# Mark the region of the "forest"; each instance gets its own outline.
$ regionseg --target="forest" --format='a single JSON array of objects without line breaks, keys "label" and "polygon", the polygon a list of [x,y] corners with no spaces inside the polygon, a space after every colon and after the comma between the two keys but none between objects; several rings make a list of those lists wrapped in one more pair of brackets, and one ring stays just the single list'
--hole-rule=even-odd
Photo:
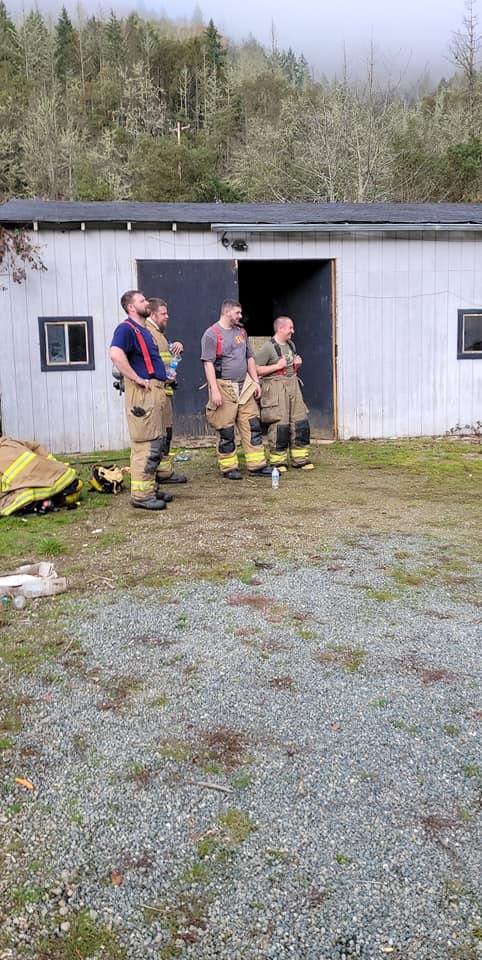
[{"label": "forest", "polygon": [[0,0],[0,201],[15,197],[71,200],[369,202],[481,201],[482,195],[482,77],[478,65],[480,38],[473,0],[467,0],[461,28],[447,41],[449,77],[430,90],[379,77],[375,53],[368,51],[364,73],[355,77],[346,63],[339,76],[316,78],[303,56],[278,48],[275,39],[268,50],[251,37],[237,44],[220,34],[212,20],[206,24],[198,7],[189,22],[141,17],[137,14],[86,16],[80,10],[72,19],[65,8],[49,21],[35,8],[16,21]]}]

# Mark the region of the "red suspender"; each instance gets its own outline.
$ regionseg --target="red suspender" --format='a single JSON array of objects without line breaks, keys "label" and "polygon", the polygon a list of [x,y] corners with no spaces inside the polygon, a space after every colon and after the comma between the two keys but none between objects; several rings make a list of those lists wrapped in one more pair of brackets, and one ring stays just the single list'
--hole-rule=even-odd
[{"label": "red suspender", "polygon": [[150,355],[148,350],[147,345],[142,335],[137,327],[132,323],[128,319],[123,321],[133,329],[138,341],[146,367],[148,374],[151,375],[154,373],[154,369]]}]

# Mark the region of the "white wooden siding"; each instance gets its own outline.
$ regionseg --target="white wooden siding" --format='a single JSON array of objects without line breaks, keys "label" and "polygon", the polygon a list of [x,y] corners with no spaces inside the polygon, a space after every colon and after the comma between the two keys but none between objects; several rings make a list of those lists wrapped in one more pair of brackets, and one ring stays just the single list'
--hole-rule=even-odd
[{"label": "white wooden siding", "polygon": [[[427,233],[420,235],[396,233],[383,237],[377,233],[284,235],[276,232],[248,236],[249,250],[238,255],[239,260],[335,259],[337,282],[337,414],[339,438],[371,438],[440,435],[454,427],[482,420],[482,360],[457,360],[457,309],[482,306],[482,235],[466,233]],[[223,249],[219,235],[210,231],[130,230],[91,229],[41,232],[34,236],[41,246],[47,272],[29,272],[25,284],[17,285],[3,275],[7,290],[0,291],[0,383],[3,432],[24,439],[37,439],[53,451],[70,453],[116,449],[129,445],[122,401],[112,386],[111,367],[107,351],[114,328],[123,315],[118,301],[123,291],[137,285],[136,259],[232,259],[232,251]],[[40,367],[38,316],[93,316],[94,371],[42,373]]]}]

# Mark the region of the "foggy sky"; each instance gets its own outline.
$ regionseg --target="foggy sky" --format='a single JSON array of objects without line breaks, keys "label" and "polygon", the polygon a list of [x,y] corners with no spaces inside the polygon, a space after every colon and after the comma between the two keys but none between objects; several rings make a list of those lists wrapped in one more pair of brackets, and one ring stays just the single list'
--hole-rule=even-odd
[{"label": "foggy sky", "polygon": [[[434,82],[453,74],[454,68],[449,56],[449,47],[453,31],[461,29],[465,8],[462,0],[344,0],[226,0],[198,0],[205,22],[212,18],[221,32],[237,42],[251,34],[264,46],[271,47],[273,27],[279,49],[293,48],[297,54],[303,53],[318,75],[330,76],[341,69],[345,49],[350,69],[356,74],[362,69],[372,42],[376,53],[376,61],[382,72],[395,78],[402,73],[412,79],[426,71]],[[106,17],[111,7],[121,16],[135,9],[142,15],[166,15],[173,19],[184,18],[191,19],[197,0],[141,0],[139,3],[122,0],[80,0],[80,7],[87,13],[98,13],[100,8]],[[35,4],[42,13],[57,16],[64,3],[74,19],[79,0],[6,0],[7,9],[15,18]]]}]

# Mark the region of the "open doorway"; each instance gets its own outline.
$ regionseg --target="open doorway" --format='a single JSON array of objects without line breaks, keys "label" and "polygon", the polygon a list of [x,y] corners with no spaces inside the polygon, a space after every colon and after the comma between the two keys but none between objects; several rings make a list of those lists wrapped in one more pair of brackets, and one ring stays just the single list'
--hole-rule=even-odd
[{"label": "open doorway", "polygon": [[331,439],[334,435],[334,381],[333,358],[334,354],[333,261],[308,260],[270,261],[243,261],[238,262],[238,290],[247,334],[257,343],[259,338],[272,337],[274,318],[283,315],[290,316],[294,323],[296,348],[304,360],[299,374],[304,384],[304,399],[310,411],[310,421],[313,437]]},{"label": "open doorway", "polygon": [[251,261],[209,260],[137,260],[138,286],[147,297],[160,297],[168,301],[170,315],[169,334],[184,343],[183,359],[178,380],[180,388],[175,397],[175,430],[185,436],[204,436],[207,430],[204,412],[207,394],[200,387],[204,381],[204,373],[200,359],[200,341],[203,331],[218,320],[221,301],[230,298],[241,301],[248,336],[255,338],[271,337],[273,330],[273,320],[280,315],[289,315],[295,324],[295,344],[304,361],[300,373],[304,385],[304,396],[308,407],[312,434],[316,438],[332,438],[335,432],[334,401],[334,262],[315,260]]}]

